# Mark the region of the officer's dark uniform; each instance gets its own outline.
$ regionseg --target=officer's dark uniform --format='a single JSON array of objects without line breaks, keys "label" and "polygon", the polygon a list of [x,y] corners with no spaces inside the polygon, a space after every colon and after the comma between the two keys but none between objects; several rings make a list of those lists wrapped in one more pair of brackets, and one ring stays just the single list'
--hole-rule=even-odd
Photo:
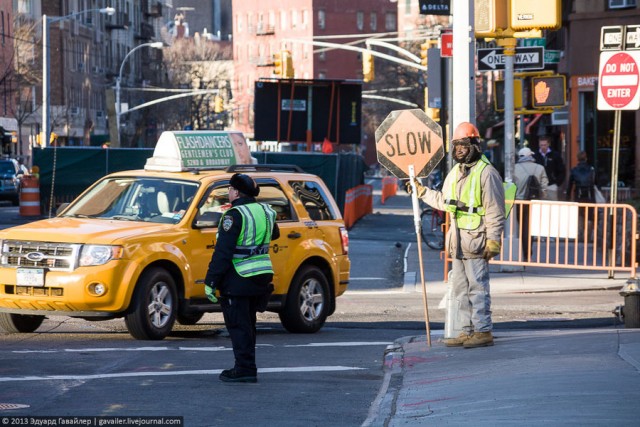
[{"label": "officer's dark uniform", "polygon": [[[225,324],[231,338],[235,359],[235,368],[222,372],[220,379],[224,381],[238,381],[255,382],[257,370],[255,360],[256,330],[256,312],[265,310],[269,295],[273,289],[271,282],[274,274],[260,274],[249,277],[241,277],[232,263],[243,224],[243,216],[239,210],[232,208],[244,205],[255,204],[259,189],[251,178],[242,174],[234,174],[230,184],[241,193],[239,198],[232,202],[232,207],[224,215],[219,226],[216,244],[204,282],[219,290],[221,307],[223,312]],[[271,241],[279,237],[279,229],[275,221],[271,221],[272,226]],[[266,221],[266,212],[264,218],[255,218],[256,221]]]}]

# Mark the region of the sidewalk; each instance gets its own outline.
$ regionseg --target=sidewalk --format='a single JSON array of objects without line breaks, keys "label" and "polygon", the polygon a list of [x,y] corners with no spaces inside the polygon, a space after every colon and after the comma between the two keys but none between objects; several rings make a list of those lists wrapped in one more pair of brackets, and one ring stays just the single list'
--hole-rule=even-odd
[{"label": "sidewalk", "polygon": [[[625,425],[637,423],[638,412],[640,361],[640,329],[625,329],[623,325],[586,329],[494,329],[495,346],[473,349],[444,347],[442,330],[431,330],[431,348],[425,335],[402,337],[387,349],[384,362],[385,374],[383,384],[363,426],[480,425]],[[607,279],[605,273],[576,270],[529,268],[524,271],[501,273],[499,266],[491,266],[491,292],[499,300],[501,295],[540,292],[562,292],[610,289],[614,292],[624,284],[627,278]],[[443,265],[438,253],[423,246],[423,260],[426,286],[431,305],[445,293],[446,285],[443,281]],[[401,189],[384,205],[380,205],[379,191],[374,193],[374,212],[409,216],[398,223],[412,227],[411,198]],[[419,272],[418,252],[415,241],[405,251],[405,291],[421,291],[422,284]]]}]

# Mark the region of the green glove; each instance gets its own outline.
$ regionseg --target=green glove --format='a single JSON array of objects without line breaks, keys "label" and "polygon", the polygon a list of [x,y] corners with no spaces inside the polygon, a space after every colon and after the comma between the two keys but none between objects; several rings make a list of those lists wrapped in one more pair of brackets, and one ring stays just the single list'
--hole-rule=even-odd
[{"label": "green glove", "polygon": [[483,258],[488,261],[494,257],[500,254],[501,250],[501,246],[500,242],[493,240],[487,240],[485,248],[483,254]]},{"label": "green glove", "polygon": [[[422,198],[425,194],[426,192],[426,188],[420,184],[417,180],[414,180],[415,186],[416,186],[417,196],[418,198]],[[408,194],[412,194],[412,190],[411,181],[407,180],[405,184],[406,190]]]},{"label": "green glove", "polygon": [[210,301],[214,303],[218,303],[218,299],[215,294],[216,292],[216,288],[209,285],[205,285],[205,294]]}]

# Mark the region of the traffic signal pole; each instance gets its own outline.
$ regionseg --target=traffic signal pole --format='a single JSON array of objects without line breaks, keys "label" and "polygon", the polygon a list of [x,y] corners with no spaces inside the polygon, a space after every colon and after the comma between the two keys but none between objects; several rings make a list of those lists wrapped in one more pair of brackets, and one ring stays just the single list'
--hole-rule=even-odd
[{"label": "traffic signal pole", "polygon": [[505,38],[503,39],[498,39],[498,44],[504,48],[505,66],[504,74],[505,78],[504,133],[504,165],[505,182],[513,182],[515,163],[514,153],[515,145],[515,133],[514,94],[514,59],[516,43],[516,38]]}]

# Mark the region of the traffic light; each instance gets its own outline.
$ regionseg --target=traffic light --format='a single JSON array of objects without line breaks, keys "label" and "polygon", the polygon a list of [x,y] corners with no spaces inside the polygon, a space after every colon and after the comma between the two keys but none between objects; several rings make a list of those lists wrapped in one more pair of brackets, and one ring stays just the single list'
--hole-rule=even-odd
[{"label": "traffic light", "polygon": [[[505,80],[498,80],[494,82],[494,109],[497,111],[503,111],[505,108]],[[527,105],[523,105],[523,79],[516,78],[514,81],[514,109],[517,110],[524,108]]]},{"label": "traffic light", "polygon": [[566,103],[566,80],[564,75],[554,75],[550,76],[531,77],[532,108],[543,108],[564,107]]},{"label": "traffic light", "polygon": [[494,38],[498,32],[502,31],[508,28],[508,0],[474,0],[474,30],[476,38]]},{"label": "traffic light", "polygon": [[295,74],[291,52],[287,50],[283,50],[281,53],[282,65],[282,78],[293,78]]},{"label": "traffic light", "polygon": [[214,103],[214,111],[216,114],[221,113],[224,111],[224,99],[220,96],[215,96]]},{"label": "traffic light", "polygon": [[283,73],[283,69],[282,54],[281,52],[277,52],[273,54],[273,63],[274,67],[273,74],[278,77],[282,77]]},{"label": "traffic light", "polygon": [[430,44],[429,41],[425,41],[427,42],[421,44],[420,47],[421,66],[427,66],[428,62],[428,49],[430,48]]},{"label": "traffic light", "polygon": [[373,81],[375,77],[374,60],[373,55],[369,52],[364,52],[362,56],[363,64],[363,78],[364,82],[369,82]]}]

